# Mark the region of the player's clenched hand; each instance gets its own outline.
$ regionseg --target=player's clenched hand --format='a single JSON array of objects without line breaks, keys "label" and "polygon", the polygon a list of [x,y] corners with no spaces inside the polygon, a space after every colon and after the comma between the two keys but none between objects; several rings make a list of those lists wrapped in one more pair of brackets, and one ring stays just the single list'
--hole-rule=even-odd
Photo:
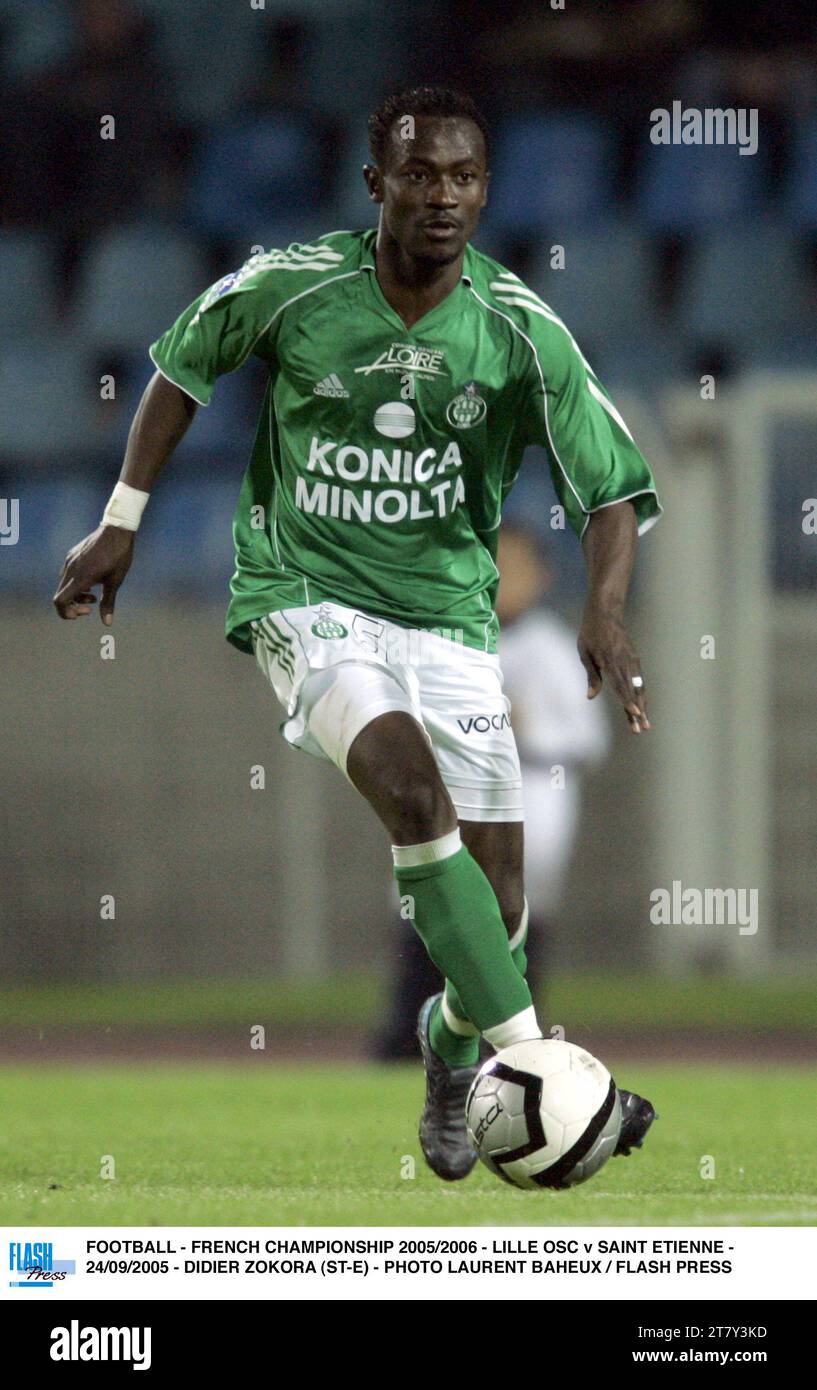
[{"label": "player's clenched hand", "polygon": [[101,584],[100,616],[105,625],[111,625],[116,593],[132,563],[135,532],[119,527],[102,525],[69,551],[62,569],[53,602],[61,619],[72,619],[89,614],[97,598],[90,590]]},{"label": "player's clenched hand", "polygon": [[605,676],[625,709],[631,731],[636,734],[650,728],[646,710],[645,691],[638,657],[620,620],[612,612],[594,608],[585,611],[577,643],[580,656],[588,676],[588,698],[596,698]]}]

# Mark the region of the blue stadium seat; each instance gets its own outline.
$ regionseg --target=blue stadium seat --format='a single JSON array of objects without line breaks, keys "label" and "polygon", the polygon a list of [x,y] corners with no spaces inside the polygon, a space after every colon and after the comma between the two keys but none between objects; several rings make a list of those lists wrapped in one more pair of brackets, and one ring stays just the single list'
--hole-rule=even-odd
[{"label": "blue stadium seat", "polygon": [[[240,479],[193,481],[167,475],[158,486],[139,534],[138,559],[127,580],[126,601],[165,596],[181,591],[200,599],[226,600],[228,582],[234,566],[231,526]],[[68,550],[97,526],[112,485],[109,479],[92,481],[75,476],[61,480],[21,474],[9,480],[3,491],[19,503],[19,537],[16,544],[0,548],[0,593],[12,593],[39,594],[47,606]]]},{"label": "blue stadium seat", "polygon": [[4,35],[3,76],[13,80],[25,80],[63,61],[72,48],[74,26],[69,6],[62,0],[39,0],[36,5],[27,4],[24,0],[0,0],[0,27]]},{"label": "blue stadium seat", "polygon": [[367,116],[363,114],[348,122],[344,146],[339,157],[331,214],[332,228],[354,230],[360,230],[376,226],[379,214],[379,206],[370,201],[362,172],[363,165],[372,163],[366,130]]},{"label": "blue stadium seat", "polygon": [[623,389],[655,393],[686,373],[683,347],[676,333],[666,327],[650,326],[642,330],[603,340],[598,347],[588,343],[590,364],[601,380],[614,396]]},{"label": "blue stadium seat", "polygon": [[197,0],[193,6],[186,0],[138,0],[139,9],[150,15],[155,27],[158,52],[173,78],[175,103],[186,120],[201,124],[228,117],[263,70],[265,36],[278,11],[282,9],[282,0],[265,0],[264,9],[253,8],[249,2],[230,6],[226,20],[223,0]]},{"label": "blue stadium seat", "polygon": [[[159,50],[174,77],[175,89],[185,117],[202,125],[232,115],[252,88],[257,88],[264,80],[269,42],[279,21],[301,23],[306,29],[301,68],[297,72],[298,91],[308,103],[333,116],[345,118],[352,103],[375,105],[380,98],[384,73],[400,74],[404,61],[406,15],[399,6],[383,5],[382,0],[264,0],[263,8],[251,6],[250,0],[229,4],[229,22],[225,22],[225,0],[138,0],[140,8],[151,14],[156,24]],[[433,0],[415,0],[411,23],[423,25],[423,10],[433,10]]]},{"label": "blue stadium seat", "polygon": [[166,595],[174,590],[185,590],[201,597],[226,598],[229,580],[235,566],[231,527],[240,485],[240,476],[233,479],[180,480],[168,478],[157,487],[139,537],[139,562],[129,577],[128,586],[136,594]]},{"label": "blue stadium seat", "polygon": [[533,531],[537,536],[552,568],[551,585],[548,591],[548,604],[563,605],[569,610],[574,607],[577,593],[583,592],[585,583],[585,558],[572,530],[568,526],[563,530],[551,528],[552,509],[557,503],[547,455],[543,448],[532,446],[526,450],[517,479],[503,507],[503,523],[519,525]]},{"label": "blue stadium seat", "polygon": [[[412,0],[411,8],[376,0],[302,0],[294,7],[289,0],[289,8],[310,24],[310,36],[304,52],[303,84],[308,97],[324,112],[344,122],[348,121],[350,110],[367,109],[360,128],[365,131],[366,117],[383,99],[384,80],[400,81],[405,70],[407,33],[424,32],[426,15],[439,8],[436,0]],[[286,4],[288,0],[275,0],[275,4]]]},{"label": "blue stadium seat", "polygon": [[7,342],[0,352],[0,461],[24,460],[36,466],[47,468],[71,453],[85,453],[93,444],[96,427],[96,406],[92,373],[71,336],[29,335]]},{"label": "blue stadium seat", "polygon": [[[684,292],[680,297],[679,312],[682,334],[689,342],[731,342],[740,353],[753,349],[756,343],[806,331],[809,322],[804,271],[796,238],[786,226],[776,222],[710,230],[694,245]],[[812,331],[817,327],[812,309]]]},{"label": "blue stadium seat", "polygon": [[813,371],[817,368],[817,338],[813,330],[805,333],[786,334],[782,336],[764,334],[745,344],[741,356],[741,366],[747,370],[776,370]]},{"label": "blue stadium seat", "polygon": [[743,156],[734,145],[654,145],[649,142],[644,150],[637,201],[641,220],[648,231],[660,233],[689,233],[714,225],[724,225],[737,218],[758,216],[767,195],[760,156]]},{"label": "blue stadium seat", "polygon": [[588,229],[560,232],[559,241],[565,252],[565,269],[552,269],[550,246],[542,247],[528,275],[528,283],[564,320],[580,344],[600,344],[612,335],[640,334],[649,331],[651,322],[649,247],[644,236],[630,223],[616,220]]},{"label": "blue stadium seat", "polygon": [[17,499],[19,506],[19,536],[17,544],[0,548],[0,589],[5,593],[24,592],[30,600],[32,595],[41,597],[44,613],[55,589],[62,564],[69,549],[98,525],[111,485],[100,486],[72,475],[63,479],[44,478],[24,473],[9,480],[4,489],[5,493]]},{"label": "blue stadium seat", "polygon": [[794,136],[791,169],[786,199],[787,204],[798,225],[810,231],[817,231],[817,120],[812,119],[799,127]]},{"label": "blue stadium seat", "polygon": [[492,162],[495,171],[484,216],[489,227],[511,235],[534,235],[542,230],[587,221],[601,214],[610,200],[612,147],[611,136],[599,120],[576,114],[559,115],[529,114],[505,119],[498,130]]},{"label": "blue stadium seat", "polygon": [[[251,355],[250,360],[234,372],[219,377],[210,405],[199,409],[193,422],[173,454],[183,464],[187,461],[204,462],[213,473],[231,472],[237,481],[249,460],[266,381],[266,369],[263,363]],[[105,439],[106,448],[117,457],[123,454],[132,421],[142,395],[155,370],[146,350],[127,359],[125,366],[125,380],[115,402],[103,408],[110,417],[110,427]]]},{"label": "blue stadium seat", "polygon": [[48,330],[53,318],[54,285],[52,279],[53,269],[50,238],[37,232],[6,230],[0,238],[0,334],[5,335],[22,330],[32,332]]},{"label": "blue stadium seat", "polygon": [[126,351],[146,350],[149,344],[170,325],[182,310],[207,287],[207,273],[195,241],[173,229],[157,224],[134,224],[103,233],[92,246],[82,274],[76,309],[76,327],[82,341],[89,346]]},{"label": "blue stadium seat", "polygon": [[207,235],[232,240],[262,241],[262,232],[281,223],[301,222],[307,215],[315,216],[316,193],[315,172],[321,155],[315,133],[309,122],[296,114],[281,113],[275,115],[251,116],[235,120],[214,133],[202,147],[192,173],[188,213],[194,226]]}]

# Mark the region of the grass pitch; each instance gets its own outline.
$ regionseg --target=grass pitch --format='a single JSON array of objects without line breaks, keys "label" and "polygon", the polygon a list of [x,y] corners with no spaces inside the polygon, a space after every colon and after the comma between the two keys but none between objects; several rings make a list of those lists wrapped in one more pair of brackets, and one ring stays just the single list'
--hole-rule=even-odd
[{"label": "grass pitch", "polygon": [[[572,1191],[532,1193],[511,1190],[480,1166],[464,1183],[444,1184],[424,1164],[415,1133],[424,1090],[420,1065],[280,1065],[267,1051],[240,1065],[8,1066],[1,1069],[0,1225],[294,1225],[429,1226],[464,1225],[810,1225],[817,1221],[817,1168],[813,1144],[814,1069],[804,1067],[654,1066],[609,1064],[617,1079],[654,1099],[660,1116],[642,1152],[613,1160],[589,1183]],[[115,1179],[100,1177],[106,1155],[115,1161]]]},{"label": "grass pitch", "polygon": [[[261,974],[248,978],[185,979],[173,977],[137,980],[19,984],[0,987],[0,1027],[19,1032],[41,1033],[31,1021],[48,1020],[50,1026],[79,1029],[236,1028],[246,1033],[249,1020],[258,1020],[275,1029],[304,1028],[319,1032],[328,1028],[374,1029],[384,1018],[384,977],[351,972],[308,983]],[[812,1037],[817,1029],[817,977],[812,973],[764,974],[755,978],[698,974],[680,977],[609,971],[552,975],[544,1000],[537,1001],[548,1026],[559,1021],[572,1039],[592,1028],[611,1028],[638,1036],[648,1030],[658,1036],[682,1027],[734,1032],[743,1036],[775,1030],[800,1030]]]}]

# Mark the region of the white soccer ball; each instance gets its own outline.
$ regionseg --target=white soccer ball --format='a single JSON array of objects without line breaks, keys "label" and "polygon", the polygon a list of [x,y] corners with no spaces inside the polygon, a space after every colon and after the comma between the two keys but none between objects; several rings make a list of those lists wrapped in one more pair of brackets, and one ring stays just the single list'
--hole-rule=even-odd
[{"label": "white soccer ball", "polygon": [[564,1041],[536,1039],[502,1049],[481,1068],[472,1085],[465,1105],[469,1136],[482,1162],[497,1175],[520,1188],[565,1188],[585,1181],[601,1168],[614,1151],[618,1141],[622,1118],[618,1091],[606,1067],[583,1048]]}]

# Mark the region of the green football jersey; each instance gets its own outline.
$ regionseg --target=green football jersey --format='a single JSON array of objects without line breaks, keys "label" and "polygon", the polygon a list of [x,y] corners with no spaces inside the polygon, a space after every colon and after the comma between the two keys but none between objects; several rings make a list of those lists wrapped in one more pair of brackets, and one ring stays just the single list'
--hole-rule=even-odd
[{"label": "green football jersey", "polygon": [[499,579],[495,558],[503,502],[516,477],[526,445],[545,446],[557,496],[571,527],[581,536],[594,509],[631,498],[643,532],[660,513],[653,477],[619,413],[558,316],[515,275],[492,259],[468,246],[460,281],[449,295],[409,330],[386,300],[375,273],[375,231],[330,233],[313,242],[254,256],[198,298],[150,349],[155,367],[202,405],[208,404],[218,375],[239,368],[252,352],[264,360],[270,374],[252,455],[240,492],[233,529],[237,560],[225,630],[237,647],[251,651],[249,623],[273,610],[334,600],[409,627],[430,629],[483,650],[495,652],[498,626],[493,606]]}]

